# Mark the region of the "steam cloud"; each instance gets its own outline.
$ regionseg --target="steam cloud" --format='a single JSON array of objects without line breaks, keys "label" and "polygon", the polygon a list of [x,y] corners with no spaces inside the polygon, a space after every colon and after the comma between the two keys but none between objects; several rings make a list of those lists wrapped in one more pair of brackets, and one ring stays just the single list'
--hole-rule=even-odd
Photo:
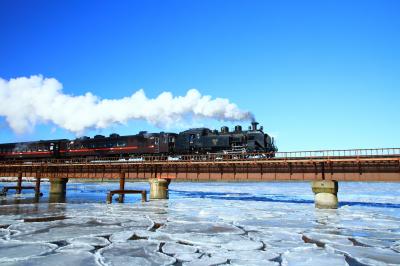
[{"label": "steam cloud", "polygon": [[81,136],[87,129],[94,128],[99,129],[106,128],[114,124],[124,124],[131,120],[145,120],[149,123],[161,127],[167,127],[188,118],[207,118],[228,121],[241,121],[254,119],[252,114],[241,110],[227,99],[219,98],[212,99],[211,96],[204,96],[196,89],[189,90],[185,96],[174,96],[169,92],[164,92],[153,99],[147,98],[143,90],[139,90],[130,96],[119,99],[101,99],[89,92],[84,95],[76,96],[64,94],[62,90],[62,84],[54,78],[44,78],[40,76],[32,76],[30,77],[21,77],[8,80],[0,79],[0,116],[5,117],[7,122],[13,131],[17,133],[23,133],[33,129],[36,124],[49,122]]}]

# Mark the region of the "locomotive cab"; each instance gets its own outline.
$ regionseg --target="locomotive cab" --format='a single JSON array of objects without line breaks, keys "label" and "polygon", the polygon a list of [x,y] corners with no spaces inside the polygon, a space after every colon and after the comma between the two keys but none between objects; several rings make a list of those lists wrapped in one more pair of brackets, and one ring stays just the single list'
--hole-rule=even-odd
[{"label": "locomotive cab", "polygon": [[51,142],[49,146],[49,149],[51,153],[52,153],[55,158],[56,156],[56,158],[60,156],[60,144],[56,142]]}]

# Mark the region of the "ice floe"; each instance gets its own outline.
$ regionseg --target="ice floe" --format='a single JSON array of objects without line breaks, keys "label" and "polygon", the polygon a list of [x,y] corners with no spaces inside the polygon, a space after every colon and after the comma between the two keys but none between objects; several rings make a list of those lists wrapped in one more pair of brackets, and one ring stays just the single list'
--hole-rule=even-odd
[{"label": "ice floe", "polygon": [[134,233],[133,231],[129,230],[127,231],[120,231],[112,234],[109,239],[111,239],[109,240],[114,243],[127,242],[132,236],[133,238]]},{"label": "ice floe", "polygon": [[277,266],[281,265],[277,262],[271,261],[250,261],[246,259],[241,259],[243,260],[237,259],[232,259],[234,260],[230,260],[230,264],[228,265],[235,266]]},{"label": "ice floe", "polygon": [[197,259],[193,260],[189,262],[184,262],[183,265],[186,266],[209,266],[220,265],[225,263],[229,260],[225,257],[221,256],[203,256]]},{"label": "ice floe", "polygon": [[61,247],[58,249],[56,250],[59,252],[63,252],[80,251],[92,251],[96,248],[93,246],[88,244],[82,243],[75,243],[77,244],[72,244]]},{"label": "ice floe", "polygon": [[0,265],[8,266],[33,266],[31,265],[40,266],[49,266],[47,265],[62,266],[80,265],[91,266],[98,266],[96,259],[94,255],[88,252],[82,251],[73,251],[69,252],[65,252],[52,254],[45,256],[36,257],[28,260],[23,260],[10,262],[0,263]]},{"label": "ice floe", "polygon": [[268,242],[275,241],[279,241],[283,240],[288,241],[302,242],[302,235],[300,232],[305,230],[303,229],[299,229],[297,230],[293,229],[287,230],[289,229],[279,228],[281,229],[273,228],[259,228],[259,231],[249,231],[248,236],[252,239],[260,241]]},{"label": "ice floe", "polygon": [[209,234],[243,234],[244,231],[237,227],[229,224],[223,223],[199,222],[195,223],[191,222],[169,222],[165,227],[158,230],[160,232],[172,234],[194,233]]},{"label": "ice floe", "polygon": [[400,253],[394,251],[390,249],[386,249],[374,247],[351,246],[341,245],[327,245],[327,249],[329,249],[340,253],[345,254],[353,258],[357,261],[369,265],[375,265],[400,264]]},{"label": "ice floe", "polygon": [[[400,243],[397,243],[393,245],[392,244],[391,248],[396,251],[400,253]],[[400,242],[399,240],[398,242]]]},{"label": "ice floe", "polygon": [[248,251],[242,251],[236,250],[238,251],[230,251],[222,253],[229,259],[232,260],[242,260],[240,261],[246,260],[250,262],[263,261],[268,261],[276,259],[280,256],[278,255],[280,254],[269,251],[256,250]]},{"label": "ice floe", "polygon": [[195,260],[197,260],[203,254],[197,253],[176,253],[178,254],[174,254],[174,256],[178,261],[183,262],[189,262]]},{"label": "ice floe", "polygon": [[355,237],[351,239],[354,243],[356,245],[374,247],[387,248],[393,245],[393,241],[387,240],[382,239],[382,240],[370,238],[362,237]]},{"label": "ice floe", "polygon": [[75,225],[64,224],[54,227],[50,227],[39,230],[32,232],[20,234],[11,237],[11,239],[23,241],[27,239],[33,241],[44,242],[42,241],[51,242],[65,240],[82,236],[99,236],[109,234],[120,231],[122,227],[113,225],[109,226],[92,226],[87,224],[79,225]]},{"label": "ice floe", "polygon": [[177,243],[167,243],[163,245],[162,248],[163,253],[170,255],[181,254],[195,253],[199,250],[196,247],[188,245],[185,245]]},{"label": "ice floe", "polygon": [[7,239],[5,238],[9,237],[10,233],[10,230],[4,229],[0,229],[0,239]]},{"label": "ice floe", "polygon": [[326,252],[323,248],[304,247],[299,248],[295,248],[289,251],[285,252],[282,256],[282,266],[301,266],[324,265],[333,265],[337,266],[344,265],[348,265],[343,255],[340,255]]},{"label": "ice floe", "polygon": [[31,257],[40,255],[48,253],[54,250],[57,246],[52,244],[44,243],[32,243],[13,241],[7,242],[0,242],[0,261],[12,261],[22,259],[26,259]]},{"label": "ice floe", "polygon": [[101,246],[106,246],[111,243],[105,238],[103,237],[78,237],[76,238],[70,239],[68,242],[72,244],[87,244],[93,246],[98,246],[103,247]]},{"label": "ice floe", "polygon": [[263,243],[258,241],[254,241],[244,238],[240,240],[233,240],[222,244],[221,247],[228,250],[245,250],[243,251],[252,250],[259,250],[263,248]]},{"label": "ice floe", "polygon": [[170,265],[176,262],[176,259],[172,257],[159,252],[159,243],[151,241],[138,240],[136,241],[130,241],[123,243],[114,243],[100,250],[99,253],[101,255],[101,259],[102,263],[109,265]]},{"label": "ice floe", "polygon": [[318,245],[318,246],[328,244],[334,244],[349,245],[353,245],[352,241],[347,238],[349,237],[339,235],[331,234],[326,234],[310,232],[311,233],[304,233],[303,235],[303,239],[305,242],[314,243]]}]

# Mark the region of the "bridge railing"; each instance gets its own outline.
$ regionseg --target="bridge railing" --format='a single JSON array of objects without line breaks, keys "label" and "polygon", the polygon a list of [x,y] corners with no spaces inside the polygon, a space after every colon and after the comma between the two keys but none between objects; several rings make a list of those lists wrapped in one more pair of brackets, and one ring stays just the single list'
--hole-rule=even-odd
[{"label": "bridge railing", "polygon": [[41,164],[41,165],[62,163],[67,164],[94,164],[92,163],[106,164],[125,163],[138,164],[148,162],[156,162],[165,161],[166,163],[178,161],[181,162],[188,162],[237,161],[249,161],[272,160],[299,159],[308,159],[310,160],[320,158],[327,159],[350,158],[379,157],[400,157],[400,148],[380,148],[378,149],[360,149],[338,150],[297,151],[289,152],[263,153],[217,153],[203,154],[181,155],[146,155],[132,156],[128,158],[110,157],[92,158],[48,159],[36,159],[14,160],[0,160],[0,164],[17,164],[32,165]]},{"label": "bridge railing", "polygon": [[400,156],[400,148],[376,148],[374,149],[363,149],[331,150],[327,150],[305,151],[283,152],[277,152],[275,155],[276,158],[332,158],[355,157],[372,157],[395,156]]}]

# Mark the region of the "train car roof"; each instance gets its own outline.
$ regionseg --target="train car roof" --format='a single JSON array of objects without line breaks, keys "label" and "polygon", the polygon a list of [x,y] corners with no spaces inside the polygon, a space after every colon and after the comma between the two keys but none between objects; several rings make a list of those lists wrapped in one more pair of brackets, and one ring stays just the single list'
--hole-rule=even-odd
[{"label": "train car roof", "polygon": [[54,139],[50,140],[41,140],[33,141],[21,142],[5,143],[0,143],[0,145],[18,145],[25,144],[42,143],[52,142],[65,141],[70,141],[67,139]]},{"label": "train car roof", "polygon": [[82,137],[70,140],[67,141],[81,141],[79,142],[86,141],[96,141],[113,140],[124,139],[132,137],[156,137],[162,135],[177,135],[177,133],[169,132],[158,132],[154,133],[144,132],[140,132],[140,133],[133,135],[124,135],[112,136],[96,137],[89,138],[91,137]]}]

